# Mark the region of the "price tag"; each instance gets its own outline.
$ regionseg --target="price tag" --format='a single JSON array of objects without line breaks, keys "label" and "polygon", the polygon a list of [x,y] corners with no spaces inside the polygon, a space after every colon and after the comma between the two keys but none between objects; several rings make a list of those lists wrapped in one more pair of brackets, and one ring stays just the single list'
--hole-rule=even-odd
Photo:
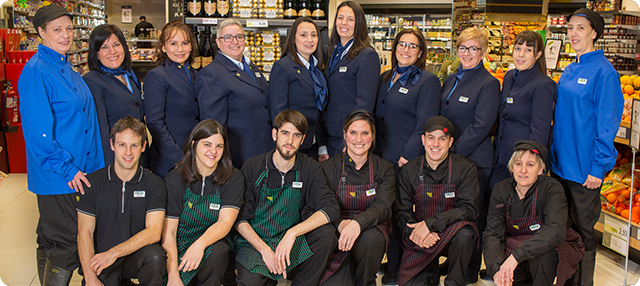
[{"label": "price tag", "polygon": [[618,131],[616,135],[617,137],[626,138],[627,128],[623,127],[619,127]]},{"label": "price tag", "polygon": [[202,20],[202,24],[217,24],[217,19],[209,18],[203,18]]},{"label": "price tag", "polygon": [[246,20],[246,27],[250,28],[251,27],[260,27],[264,28],[268,27],[268,21],[266,20],[259,20],[253,19],[250,19]]},{"label": "price tag", "polygon": [[628,251],[629,229],[627,224],[621,221],[614,218],[607,214],[605,214],[604,219],[604,231],[603,238],[602,242],[603,246],[607,247],[616,252],[626,257]]}]

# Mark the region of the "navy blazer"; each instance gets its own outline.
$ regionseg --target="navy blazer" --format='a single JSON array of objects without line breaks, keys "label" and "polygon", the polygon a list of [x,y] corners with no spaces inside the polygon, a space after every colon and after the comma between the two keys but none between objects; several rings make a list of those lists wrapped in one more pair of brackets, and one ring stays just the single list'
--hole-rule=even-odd
[{"label": "navy blazer", "polygon": [[270,75],[270,106],[271,120],[273,121],[278,114],[287,109],[292,109],[301,112],[306,118],[308,122],[308,128],[305,139],[300,147],[301,151],[312,147],[314,136],[319,147],[323,142],[323,124],[321,111],[316,107],[315,100],[314,82],[309,71],[306,67],[295,62],[291,57],[293,56],[298,57],[297,53],[292,54],[294,55],[289,54],[274,63]]},{"label": "navy blazer", "polygon": [[377,135],[376,136],[376,151],[380,156],[396,165],[400,157],[410,160],[424,153],[424,147],[421,140],[423,122],[432,117],[439,115],[440,107],[440,82],[436,75],[423,69],[419,80],[413,85],[409,79],[404,89],[397,80],[389,90],[392,77],[383,82],[383,77],[392,71],[387,71],[380,76],[380,85],[375,110]]},{"label": "navy blazer", "polygon": [[270,151],[275,147],[271,136],[272,124],[269,111],[269,86],[264,76],[252,62],[250,66],[255,76],[255,80],[237,66],[222,53],[218,53],[211,64],[200,70],[196,79],[196,88],[201,118],[217,120],[227,129],[230,151],[234,167],[239,168],[246,159]]},{"label": "navy blazer", "polygon": [[183,148],[193,127],[199,122],[197,98],[194,84],[196,76],[196,71],[190,68],[191,81],[182,66],[167,59],[164,64],[152,69],[145,77],[143,88],[146,104],[147,124],[153,138],[153,142],[150,149],[149,158],[151,169],[158,176],[165,177],[183,157]]},{"label": "navy blazer", "polygon": [[498,130],[494,140],[495,148],[495,163],[503,166],[507,166],[513,151],[516,142],[522,140],[532,140],[540,143],[549,149],[551,124],[553,118],[557,84],[539,70],[536,63],[531,69],[519,72],[517,79],[513,79],[514,70],[508,71],[504,78],[500,109],[499,113]]},{"label": "navy blazer", "polygon": [[[96,105],[100,130],[100,134],[103,150],[105,165],[113,164],[115,158],[114,153],[111,149],[110,142],[110,129],[119,119],[130,116],[144,122],[145,110],[144,100],[141,92],[131,78],[130,81],[133,92],[130,91],[127,86],[114,76],[93,69],[82,77],[92,92]],[[140,161],[141,166],[148,167],[148,163],[145,154]]]},{"label": "navy blazer", "polygon": [[348,60],[346,55],[336,64],[333,71],[325,70],[329,92],[329,100],[325,112],[325,119],[326,129],[329,136],[328,141],[334,148],[338,148],[342,142],[343,134],[343,126],[346,115],[353,110],[361,109],[373,111],[375,104],[380,71],[380,64],[378,54],[372,48],[368,47],[360,52],[353,60]]},{"label": "navy blazer", "polygon": [[500,96],[500,82],[486,70],[481,62],[476,70],[467,70],[448,100],[446,100],[456,81],[456,73],[451,74],[445,81],[442,87],[441,106],[441,115],[450,120],[454,126],[453,136],[454,142],[450,151],[466,157],[474,162],[478,168],[492,168],[494,164],[493,146],[490,137],[492,128],[497,119]]}]

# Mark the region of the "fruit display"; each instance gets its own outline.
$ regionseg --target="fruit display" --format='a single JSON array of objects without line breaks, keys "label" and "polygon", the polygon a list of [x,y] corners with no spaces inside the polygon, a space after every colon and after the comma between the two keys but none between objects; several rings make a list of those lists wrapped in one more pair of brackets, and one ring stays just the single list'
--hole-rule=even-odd
[{"label": "fruit display", "polygon": [[623,113],[622,120],[625,121],[630,121],[630,116],[632,107],[633,99],[637,98],[640,99],[640,78],[636,75],[623,75],[620,79],[622,92],[625,100]]},{"label": "fruit display", "polygon": [[[632,164],[630,161],[632,156],[631,149],[627,146],[618,147],[618,157],[614,169],[604,178],[600,193],[602,209],[618,215],[623,221],[628,221],[629,217],[629,210],[631,205],[631,221],[636,224],[640,223],[640,194],[637,190],[640,185],[640,172],[636,171],[634,173],[633,183],[631,182]],[[636,164],[636,169],[640,168],[640,164]],[[640,157],[635,160],[640,162]]]}]

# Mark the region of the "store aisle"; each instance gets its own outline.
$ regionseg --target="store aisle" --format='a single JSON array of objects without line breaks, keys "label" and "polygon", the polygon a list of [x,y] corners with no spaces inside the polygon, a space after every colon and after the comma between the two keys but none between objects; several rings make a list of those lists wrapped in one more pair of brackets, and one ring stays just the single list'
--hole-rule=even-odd
[{"label": "store aisle", "polygon": [[[7,286],[20,286],[39,285],[36,269],[35,254],[35,232],[38,216],[36,201],[36,196],[26,189],[26,174],[11,174],[4,181],[0,187],[0,278]],[[600,246],[598,250],[595,278],[595,285],[603,286],[610,285],[621,285],[624,277],[624,258]],[[635,284],[640,278],[640,266],[630,261],[629,284]],[[71,286],[81,286],[81,277],[76,273],[71,281]],[[496,284],[488,281],[481,280],[474,286],[488,286]],[[291,283],[282,282],[278,285],[287,285]],[[381,277],[379,274],[378,281],[379,286]]]}]

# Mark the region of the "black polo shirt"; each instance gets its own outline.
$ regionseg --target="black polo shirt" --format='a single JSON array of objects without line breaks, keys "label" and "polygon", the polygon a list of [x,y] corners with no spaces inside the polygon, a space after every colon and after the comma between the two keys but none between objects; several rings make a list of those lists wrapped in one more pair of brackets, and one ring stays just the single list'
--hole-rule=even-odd
[{"label": "black polo shirt", "polygon": [[104,252],[117,245],[127,240],[139,232],[145,229],[146,214],[155,211],[165,211],[166,199],[166,192],[164,182],[158,177],[140,166],[132,179],[125,183],[115,174],[114,166],[110,165],[88,175],[87,178],[91,184],[91,187],[84,186],[85,192],[84,196],[78,193],[76,208],[78,212],[95,217],[94,245],[96,253]]}]

